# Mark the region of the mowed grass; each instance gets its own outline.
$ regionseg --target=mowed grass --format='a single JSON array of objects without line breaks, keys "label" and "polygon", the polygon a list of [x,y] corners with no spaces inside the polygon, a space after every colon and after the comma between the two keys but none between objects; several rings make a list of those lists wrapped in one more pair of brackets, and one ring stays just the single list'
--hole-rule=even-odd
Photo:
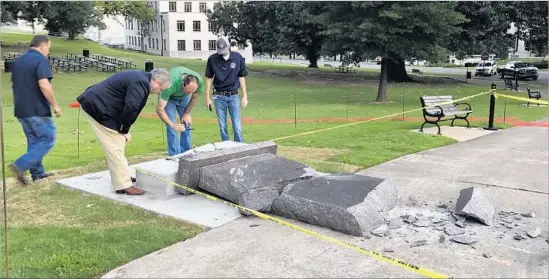
[{"label": "mowed grass", "polygon": [[[7,194],[10,241],[10,269],[12,277],[94,277],[131,260],[199,233],[202,229],[194,225],[154,215],[137,208],[122,205],[94,196],[70,190],[54,184],[56,177],[27,188],[14,187],[12,182]],[[247,142],[256,142],[339,125],[357,118],[377,117],[418,108],[420,95],[452,95],[459,98],[486,91],[487,88],[458,83],[432,84],[391,84],[388,89],[389,101],[385,103],[375,103],[377,88],[376,74],[365,71],[353,75],[335,74],[332,69],[311,69],[299,66],[256,63],[249,65],[250,75],[247,80],[250,104],[243,112],[244,122],[244,137]],[[360,170],[408,154],[453,143],[452,139],[416,133],[409,130],[417,129],[422,122],[393,120],[371,122],[278,141],[282,156],[303,162],[321,171],[331,172]],[[73,132],[78,126],[78,109],[69,108],[68,103],[72,101],[89,86],[111,75],[90,69],[87,73],[54,73],[53,84],[58,101],[64,109],[63,117],[55,119],[58,133],[56,146],[44,161],[46,168],[60,170],[60,176],[74,176],[106,168],[103,152],[86,119],[80,114],[80,157],[77,156],[77,135]],[[164,126],[155,117],[156,96],[151,96],[140,118],[132,128],[133,139],[125,151],[133,163],[165,156]],[[81,54],[84,48],[96,53],[132,60],[142,68],[146,59],[153,59],[155,66],[167,68],[182,65],[204,74],[205,61],[174,59],[106,48],[84,40],[70,41],[52,38],[52,56],[64,56],[68,53]],[[13,116],[12,94],[9,82],[10,74],[2,72],[3,119],[5,127],[6,160],[8,164],[26,151],[26,141],[19,124]],[[214,114],[205,109],[203,97],[193,112],[193,145],[199,145],[219,141],[219,133]],[[507,115],[526,120],[534,120],[546,115],[546,108],[522,108],[517,105],[521,102],[507,101]],[[488,117],[488,95],[470,100],[476,117]],[[30,35],[4,33],[1,38],[4,43],[30,40]],[[290,123],[295,117],[301,121],[340,119],[337,123],[330,122]],[[503,107],[498,105],[496,118],[503,116]],[[412,112],[406,117],[421,117],[421,112]],[[2,52],[25,50],[10,48]],[[473,123],[478,126],[486,123],[481,121]]]}]

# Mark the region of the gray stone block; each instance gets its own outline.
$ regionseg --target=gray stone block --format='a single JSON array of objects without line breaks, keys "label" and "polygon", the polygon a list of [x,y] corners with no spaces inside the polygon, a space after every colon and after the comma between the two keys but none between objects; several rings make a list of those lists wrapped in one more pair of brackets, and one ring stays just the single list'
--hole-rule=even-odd
[{"label": "gray stone block", "polygon": [[[274,142],[266,141],[257,143],[237,146],[208,152],[194,153],[179,157],[179,171],[177,177],[177,182],[190,188],[194,189],[198,189],[199,185],[200,168],[233,160],[249,156],[258,155],[266,153],[276,154],[277,150],[277,146]],[[186,195],[191,193],[184,190],[180,190],[179,193]]]},{"label": "gray stone block", "polygon": [[266,212],[270,212],[272,203],[278,198],[279,194],[289,183],[303,179],[307,179],[315,176],[315,172],[305,165],[268,153],[241,158],[218,164],[208,166],[200,168],[200,178],[199,187],[204,190],[241,205],[250,209]]},{"label": "gray stone block", "polygon": [[139,170],[142,169],[151,174],[162,178],[172,182],[176,182],[176,178],[178,171],[178,163],[170,160],[160,159],[141,164],[140,164],[139,168],[136,168],[136,185],[146,191],[146,192],[155,194],[160,198],[166,198],[178,194],[177,187],[164,181],[144,173]]},{"label": "gray stone block", "polygon": [[470,187],[460,191],[460,195],[457,201],[455,211],[456,214],[468,216],[472,217],[478,220],[486,225],[491,225],[492,223],[495,212],[495,201],[491,194],[487,190],[483,188],[477,187]]},{"label": "gray stone block", "polygon": [[396,205],[397,197],[396,188],[385,180],[373,177],[344,173],[340,174],[332,174],[290,184],[284,190],[281,196],[274,202],[272,210],[276,214],[311,224],[330,228],[343,233],[359,236],[364,236],[384,223],[386,213]]}]

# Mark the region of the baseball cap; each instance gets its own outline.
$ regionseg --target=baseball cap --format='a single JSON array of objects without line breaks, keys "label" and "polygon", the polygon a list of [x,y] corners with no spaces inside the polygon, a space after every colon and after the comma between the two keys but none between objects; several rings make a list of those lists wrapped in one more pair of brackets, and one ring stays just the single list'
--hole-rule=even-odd
[{"label": "baseball cap", "polygon": [[221,55],[223,55],[227,54],[229,48],[228,44],[226,40],[222,38],[221,38],[216,41],[217,46],[217,53]]}]

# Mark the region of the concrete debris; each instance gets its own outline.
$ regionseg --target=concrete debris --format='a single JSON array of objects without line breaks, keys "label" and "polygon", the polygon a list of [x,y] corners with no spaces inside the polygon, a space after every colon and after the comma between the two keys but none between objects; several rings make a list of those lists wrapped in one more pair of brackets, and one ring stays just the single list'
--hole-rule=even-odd
[{"label": "concrete debris", "polygon": [[443,203],[442,204],[438,204],[437,207],[443,209],[449,208],[448,207],[448,205]]},{"label": "concrete debris", "polygon": [[478,220],[484,224],[491,226],[495,212],[495,201],[493,197],[487,189],[478,187],[470,187],[460,191],[460,195],[457,201],[456,206],[455,213],[460,215],[464,215],[472,217]]},{"label": "concrete debris", "polygon": [[420,197],[416,196],[410,196],[408,199],[408,206],[412,207],[416,207],[422,204],[421,200],[420,202]]},{"label": "concrete debris", "polygon": [[411,245],[410,247],[412,248],[415,247],[423,246],[427,244],[427,240],[418,240],[420,241],[416,241],[412,244]]},{"label": "concrete debris", "polygon": [[505,218],[501,218],[500,221],[502,221],[502,222],[510,224],[513,223],[513,220],[509,219],[511,218],[506,217]]},{"label": "concrete debris", "polygon": [[527,235],[531,237],[531,238],[535,238],[539,236],[541,233],[541,229],[538,227],[537,226],[534,230],[527,232]]},{"label": "concrete debris", "polygon": [[393,230],[394,229],[398,229],[402,227],[403,225],[403,224],[402,220],[398,219],[394,219],[389,222],[389,229]]},{"label": "concrete debris", "polygon": [[257,227],[260,225],[258,224],[253,224],[249,225],[249,227]]},{"label": "concrete debris", "polygon": [[454,224],[457,226],[462,228],[466,228],[464,227],[466,226],[464,222],[460,221],[458,221]]},{"label": "concrete debris", "polygon": [[531,212],[521,214],[521,216],[528,218],[535,218],[536,215],[534,211],[529,211]]},{"label": "concrete debris", "polygon": [[416,222],[417,221],[418,221],[417,217],[416,217],[412,215],[407,215],[409,216],[404,216],[402,217],[406,217],[404,221],[404,222],[409,223],[411,224]]},{"label": "concrete debris", "polygon": [[385,236],[385,235],[388,231],[389,227],[385,224],[384,224],[372,231],[371,230],[371,234],[375,235],[376,236],[381,237]]},{"label": "concrete debris", "polygon": [[504,226],[508,229],[512,229],[515,227],[510,224],[504,224]]},{"label": "concrete debris", "polygon": [[450,225],[444,228],[444,231],[447,235],[452,236],[463,234],[465,233],[465,230],[461,229],[455,227]]},{"label": "concrete debris", "polygon": [[494,227],[497,228],[501,227],[501,225],[499,224],[495,224]]},{"label": "concrete debris", "polygon": [[451,242],[452,241],[456,243],[468,245],[474,244],[474,243],[478,242],[478,239],[463,235],[464,236],[459,236],[451,238]]},{"label": "concrete debris", "polygon": [[440,217],[442,218],[438,218],[432,221],[433,224],[437,224],[448,221],[448,218],[446,217]]},{"label": "concrete debris", "polygon": [[519,221],[523,219],[519,216],[516,216],[513,218],[517,221]]},{"label": "concrete debris", "polygon": [[498,234],[498,238],[502,239],[506,236],[504,234],[500,234],[499,236]]},{"label": "concrete debris", "polygon": [[384,250],[382,251],[389,253],[395,252],[394,251],[394,249],[390,248],[384,248]]},{"label": "concrete debris", "polygon": [[427,220],[420,220],[413,223],[413,225],[417,227],[427,227],[431,225],[431,222]]},{"label": "concrete debris", "polygon": [[441,234],[439,237],[439,243],[445,243],[447,238],[446,237],[444,234]]},{"label": "concrete debris", "polygon": [[457,221],[465,222],[466,221],[466,217],[458,215],[452,212],[452,215],[456,220]]},{"label": "concrete debris", "polygon": [[518,241],[526,239],[527,237],[522,234],[518,233],[516,233],[513,238],[516,240],[518,240]]}]

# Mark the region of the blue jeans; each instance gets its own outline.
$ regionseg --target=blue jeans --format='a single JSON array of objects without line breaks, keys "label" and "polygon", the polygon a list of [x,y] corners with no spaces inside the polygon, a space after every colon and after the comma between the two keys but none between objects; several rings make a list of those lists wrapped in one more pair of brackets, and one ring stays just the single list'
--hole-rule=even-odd
[{"label": "blue jeans", "polygon": [[55,139],[56,129],[53,120],[49,117],[30,117],[26,118],[18,118],[18,119],[22,126],[25,135],[27,139],[27,153],[18,158],[13,164],[16,167],[18,171],[24,172],[29,170],[33,179],[39,179],[45,172],[42,162],[43,158],[53,147],[55,143]]},{"label": "blue jeans", "polygon": [[[168,152],[169,156],[171,156],[182,153],[191,149],[191,130],[187,130],[180,133],[180,137],[175,130],[168,125],[166,125],[167,133],[167,138]],[[165,108],[166,113],[173,123],[179,123],[182,116],[189,103],[190,99],[183,97],[181,98],[173,99],[171,98],[169,99]],[[177,113],[179,120],[175,117]]]},{"label": "blue jeans", "polygon": [[243,142],[242,131],[241,119],[240,104],[240,99],[239,94],[229,96],[217,95],[213,95],[215,105],[215,109],[219,125],[221,140],[224,141],[230,140],[229,139],[227,119],[227,110],[231,118],[234,135],[234,141],[239,142]]}]

